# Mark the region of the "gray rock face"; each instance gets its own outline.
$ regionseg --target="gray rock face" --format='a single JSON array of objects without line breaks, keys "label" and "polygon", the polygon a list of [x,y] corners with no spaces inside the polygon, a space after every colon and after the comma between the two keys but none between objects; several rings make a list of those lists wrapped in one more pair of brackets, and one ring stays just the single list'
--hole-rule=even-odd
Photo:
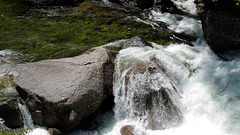
[{"label": "gray rock face", "polygon": [[33,63],[21,64],[15,68],[19,75],[15,79],[15,83],[17,86],[17,90],[19,94],[25,101],[32,115],[33,120],[35,124],[67,130],[69,130],[77,126],[83,118],[95,112],[99,108],[101,104],[112,92],[112,77],[114,70],[114,66],[108,54],[109,53],[105,48],[98,47],[90,50],[81,55],[76,57],[42,61]]},{"label": "gray rock face", "polygon": [[10,61],[2,57],[0,57],[0,77],[11,75],[12,75],[12,70],[14,66],[14,64]]},{"label": "gray rock face", "polygon": [[210,4],[206,6],[201,18],[202,22],[203,30],[205,38],[212,50],[216,52],[222,52],[230,50],[240,50],[240,18],[239,11],[240,13],[240,8],[235,5],[234,1],[224,0],[220,0],[222,1],[215,2]]}]

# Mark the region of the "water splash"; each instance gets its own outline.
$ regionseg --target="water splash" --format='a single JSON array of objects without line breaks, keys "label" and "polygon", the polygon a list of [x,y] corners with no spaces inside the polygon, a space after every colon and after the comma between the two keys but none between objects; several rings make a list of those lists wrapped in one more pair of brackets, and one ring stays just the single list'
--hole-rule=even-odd
[{"label": "water splash", "polygon": [[201,21],[199,20],[194,19],[189,17],[178,15],[176,15],[168,13],[163,13],[159,12],[151,11],[150,19],[157,21],[161,21],[167,24],[169,29],[175,31],[177,33],[182,33],[190,35],[195,37],[199,37],[202,31],[201,28]]},{"label": "water splash", "polygon": [[21,114],[21,115],[23,119],[24,128],[27,128],[34,129],[35,127],[33,123],[33,121],[31,117],[31,115],[27,107],[25,107],[27,106],[20,103],[18,103],[18,106],[20,110]]},{"label": "water splash", "polygon": [[131,119],[137,121],[143,125],[147,128],[152,129],[163,129],[179,125],[182,120],[182,108],[179,100],[181,96],[176,88],[171,81],[164,72],[164,70],[162,66],[154,60],[155,58],[150,55],[144,57],[136,57],[135,53],[131,53],[134,51],[143,49],[148,50],[148,48],[129,48],[131,49],[121,50],[116,60],[115,67],[116,65],[115,72],[114,92],[115,100],[115,115],[118,120],[127,119]]},{"label": "water splash", "polygon": [[196,5],[194,2],[194,0],[172,0],[175,4],[175,6],[176,4],[178,8],[184,11],[193,15],[196,15],[197,14],[197,10]]}]

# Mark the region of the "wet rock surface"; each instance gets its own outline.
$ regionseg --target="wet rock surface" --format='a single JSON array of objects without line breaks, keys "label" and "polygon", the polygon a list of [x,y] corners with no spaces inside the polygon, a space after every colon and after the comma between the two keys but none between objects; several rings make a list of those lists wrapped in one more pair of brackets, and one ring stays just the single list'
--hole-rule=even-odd
[{"label": "wet rock surface", "polygon": [[17,90],[22,99],[24,99],[32,115],[33,120],[35,124],[42,125],[48,127],[53,127],[65,130],[69,130],[79,125],[82,119],[92,114],[100,107],[103,102],[112,92],[112,76],[114,71],[114,67],[109,56],[109,51],[103,48],[99,47],[90,50],[79,56],[68,58],[41,61],[33,63],[21,64],[17,65],[16,70],[19,74],[15,79],[15,83],[17,86]]},{"label": "wet rock surface", "polygon": [[134,135],[133,131],[134,133],[134,127],[131,125],[124,125],[126,126],[122,126],[120,130],[121,135]]}]

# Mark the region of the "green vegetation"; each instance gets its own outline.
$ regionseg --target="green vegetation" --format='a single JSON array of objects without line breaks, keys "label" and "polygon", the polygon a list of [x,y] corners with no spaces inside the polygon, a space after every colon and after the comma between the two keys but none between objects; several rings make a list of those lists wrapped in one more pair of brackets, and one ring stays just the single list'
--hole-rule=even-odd
[{"label": "green vegetation", "polygon": [[12,130],[13,129],[0,130],[0,135],[26,135],[28,133],[29,129],[19,128],[20,129],[16,129]]},{"label": "green vegetation", "polygon": [[14,87],[13,80],[12,78],[6,77],[0,77],[0,102],[4,101],[10,98],[11,97],[16,95],[17,93]]},{"label": "green vegetation", "polygon": [[20,61],[38,61],[44,59],[48,59],[66,57],[77,55],[93,47],[99,46],[114,41],[121,39],[130,38],[137,35],[147,40],[155,42],[163,45],[167,45],[175,40],[170,39],[169,34],[167,30],[155,30],[149,25],[137,21],[127,16],[136,16],[140,13],[130,13],[105,7],[101,7],[88,2],[88,1],[82,3],[76,7],[57,7],[44,9],[29,7],[19,2],[19,0],[0,0],[0,50],[9,49],[18,52],[17,55]]}]

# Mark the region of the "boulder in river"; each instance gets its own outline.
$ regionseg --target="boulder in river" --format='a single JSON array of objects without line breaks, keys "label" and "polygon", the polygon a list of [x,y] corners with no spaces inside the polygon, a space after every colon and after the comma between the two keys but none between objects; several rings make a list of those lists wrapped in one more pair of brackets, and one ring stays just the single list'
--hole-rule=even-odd
[{"label": "boulder in river", "polygon": [[219,53],[217,52],[222,52],[230,50],[240,50],[240,7],[236,5],[236,2],[232,0],[231,1],[227,0],[219,0],[219,1],[208,4],[205,5],[205,8],[203,13],[201,17],[204,35],[207,42],[213,51]]},{"label": "boulder in river", "polygon": [[69,58],[56,59],[50,60],[45,60],[33,63],[22,64],[16,65],[16,71],[19,75],[14,80],[17,87],[17,90],[22,99],[25,100],[27,106],[31,112],[34,123],[40,125],[48,127],[52,127],[64,130],[70,130],[78,126],[84,118],[94,113],[100,107],[104,100],[112,94],[112,86],[114,67],[110,57],[110,51],[101,47],[97,47],[89,50],[81,55]]}]

